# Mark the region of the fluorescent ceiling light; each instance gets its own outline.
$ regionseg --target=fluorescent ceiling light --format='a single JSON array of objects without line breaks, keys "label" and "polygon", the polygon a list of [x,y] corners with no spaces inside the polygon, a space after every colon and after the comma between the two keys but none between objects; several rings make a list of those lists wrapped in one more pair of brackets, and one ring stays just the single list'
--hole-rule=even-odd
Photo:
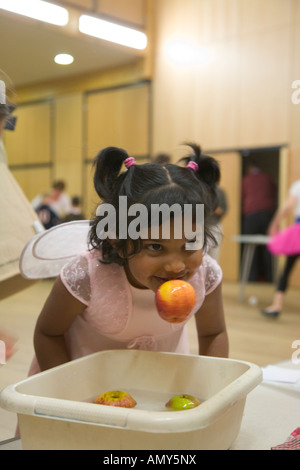
[{"label": "fluorescent ceiling light", "polygon": [[68,23],[69,19],[69,14],[66,9],[56,5],[47,2],[42,0],[0,0],[0,8],[8,11],[29,17],[35,19],[60,26],[64,26]]},{"label": "fluorescent ceiling light", "polygon": [[93,17],[85,15],[81,15],[79,19],[79,28],[80,32],[102,39],[119,44],[133,48],[138,49],[145,49],[147,45],[147,36],[143,33],[139,31],[135,30]]},{"label": "fluorescent ceiling light", "polygon": [[57,54],[54,59],[55,62],[60,65],[68,65],[74,62],[74,58],[72,55],[64,53],[60,53],[62,54]]}]

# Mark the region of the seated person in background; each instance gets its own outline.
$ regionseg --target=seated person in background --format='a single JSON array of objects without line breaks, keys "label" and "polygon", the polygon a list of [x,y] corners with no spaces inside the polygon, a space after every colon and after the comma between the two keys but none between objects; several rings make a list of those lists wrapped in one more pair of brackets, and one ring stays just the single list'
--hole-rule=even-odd
[{"label": "seated person in background", "polygon": [[53,212],[59,217],[63,217],[69,213],[70,213],[72,205],[71,203],[71,199],[65,191],[65,185],[64,181],[57,181],[53,183],[53,184],[49,192],[45,195],[41,194],[35,197],[31,203],[34,209],[37,210],[41,204],[45,204],[45,196],[47,199],[46,203]]},{"label": "seated person in background", "polygon": [[35,209],[36,212],[41,223],[42,223],[46,230],[47,230],[58,224],[60,220],[56,212],[52,209],[51,205],[51,201],[52,201],[51,197],[47,195],[45,195],[41,201],[41,202]]},{"label": "seated person in background", "polygon": [[72,204],[70,212],[64,217],[60,220],[60,223],[64,223],[76,220],[85,220],[85,216],[82,210],[81,205],[81,200],[78,196],[74,196],[72,199]]}]

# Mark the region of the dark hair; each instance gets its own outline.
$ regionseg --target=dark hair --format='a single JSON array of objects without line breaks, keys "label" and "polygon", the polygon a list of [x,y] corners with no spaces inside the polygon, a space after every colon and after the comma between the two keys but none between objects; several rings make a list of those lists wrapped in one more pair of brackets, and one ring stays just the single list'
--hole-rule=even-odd
[{"label": "dark hair", "polygon": [[72,200],[72,205],[77,206],[79,206],[81,204],[81,200],[79,196],[73,196],[71,202]]},{"label": "dark hair", "polygon": [[[119,220],[119,196],[126,196],[128,209],[132,204],[139,203],[144,204],[149,211],[151,204],[160,204],[165,203],[171,206],[176,203],[183,208],[186,203],[195,208],[197,204],[204,204],[204,249],[209,239],[215,244],[216,241],[207,218],[216,207],[216,194],[215,189],[220,177],[220,171],[218,162],[210,156],[202,155],[200,147],[194,144],[188,144],[192,151],[180,160],[184,162],[194,161],[198,166],[197,170],[173,164],[162,164],[148,163],[139,165],[135,164],[123,171],[123,163],[129,156],[125,150],[114,147],[108,147],[99,152],[94,162],[95,169],[94,178],[94,184],[96,191],[103,203],[108,203],[114,206],[116,213],[116,219]],[[103,216],[96,216],[91,222],[91,227],[89,235],[89,241],[92,249],[102,249],[102,260],[110,263],[115,262],[122,265],[130,255],[138,253],[142,247],[142,239],[132,240],[130,245],[127,240],[117,239],[113,245],[107,240],[103,240],[99,238],[96,231],[98,222],[103,219]],[[118,225],[116,229],[118,235]],[[120,257],[118,253],[123,253]]]},{"label": "dark hair", "polygon": [[56,190],[64,191],[65,187],[65,182],[61,180],[57,180],[59,181],[55,181],[52,186],[53,189],[58,189]]},{"label": "dark hair", "polygon": [[170,155],[163,153],[158,153],[153,160],[153,163],[162,164],[170,163],[171,162],[171,158]]}]

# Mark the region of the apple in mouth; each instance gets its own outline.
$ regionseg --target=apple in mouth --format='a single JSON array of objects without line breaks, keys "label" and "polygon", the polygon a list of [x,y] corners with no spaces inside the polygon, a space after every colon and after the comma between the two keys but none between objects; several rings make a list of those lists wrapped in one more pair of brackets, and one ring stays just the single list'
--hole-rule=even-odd
[{"label": "apple in mouth", "polygon": [[189,316],[196,303],[196,295],[194,289],[188,282],[177,279],[164,282],[157,290],[155,294],[155,299],[156,307],[161,318],[171,323],[181,323]]},{"label": "apple in mouth", "polygon": [[200,405],[201,402],[196,397],[186,394],[179,394],[174,396],[167,402],[165,406],[170,409],[178,411],[181,410],[191,409],[196,407]]},{"label": "apple in mouth", "polygon": [[123,391],[107,391],[98,396],[93,403],[111,406],[128,408],[132,408],[135,407],[137,403],[133,397],[127,392]]}]

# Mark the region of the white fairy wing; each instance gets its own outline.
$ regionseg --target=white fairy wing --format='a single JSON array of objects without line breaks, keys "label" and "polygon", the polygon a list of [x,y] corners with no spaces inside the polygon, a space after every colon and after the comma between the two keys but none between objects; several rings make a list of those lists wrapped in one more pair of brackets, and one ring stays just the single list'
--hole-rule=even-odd
[{"label": "white fairy wing", "polygon": [[22,276],[28,279],[39,279],[52,277],[56,277],[59,273],[62,267],[69,261],[80,253],[88,249],[88,234],[90,226],[90,221],[86,220],[74,221],[58,225],[48,230],[43,231],[34,236],[25,246],[21,254],[19,265]]}]

